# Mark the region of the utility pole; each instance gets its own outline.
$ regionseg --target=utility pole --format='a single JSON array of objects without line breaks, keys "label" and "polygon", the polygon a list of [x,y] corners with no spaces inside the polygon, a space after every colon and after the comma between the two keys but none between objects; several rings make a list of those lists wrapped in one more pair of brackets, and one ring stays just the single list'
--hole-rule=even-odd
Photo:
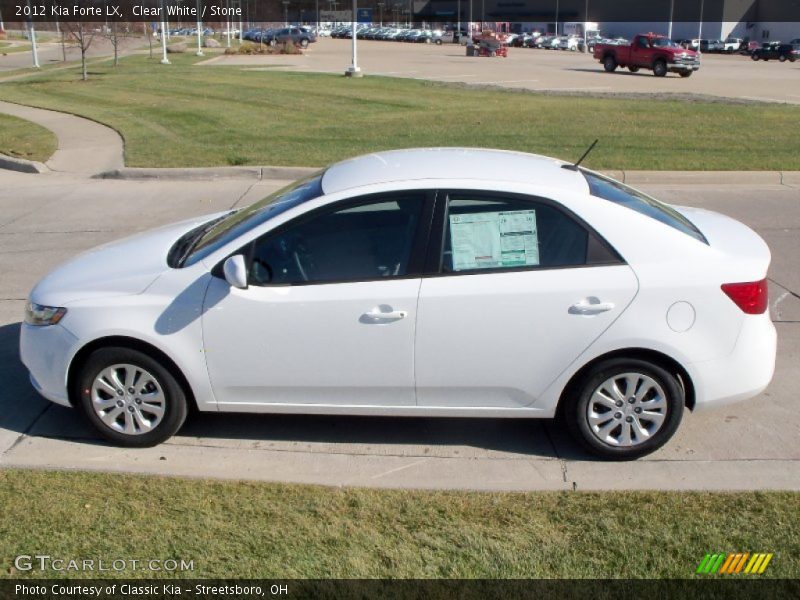
[{"label": "utility pole", "polygon": [[700,7],[700,16],[699,27],[698,42],[697,53],[701,55],[701,46],[702,34],[703,22],[704,4],[704,0],[701,0]]}]

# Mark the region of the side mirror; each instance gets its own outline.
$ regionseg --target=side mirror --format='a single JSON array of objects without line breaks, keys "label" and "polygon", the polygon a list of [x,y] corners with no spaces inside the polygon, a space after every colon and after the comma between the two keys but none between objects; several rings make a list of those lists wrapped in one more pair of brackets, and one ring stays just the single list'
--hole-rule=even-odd
[{"label": "side mirror", "polygon": [[243,256],[240,254],[227,258],[223,264],[223,271],[226,281],[233,287],[241,289],[247,289],[248,285],[246,264]]}]

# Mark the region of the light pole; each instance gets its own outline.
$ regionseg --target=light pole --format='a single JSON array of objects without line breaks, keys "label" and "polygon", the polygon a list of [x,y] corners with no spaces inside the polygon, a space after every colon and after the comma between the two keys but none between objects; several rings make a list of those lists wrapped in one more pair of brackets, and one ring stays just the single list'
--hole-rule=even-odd
[{"label": "light pole", "polygon": [[670,14],[668,26],[668,30],[667,37],[672,40],[673,21],[674,15],[674,0],[670,0]]},{"label": "light pole", "polygon": [[[38,49],[37,47],[35,31],[32,19],[33,18],[29,17],[28,22],[29,33],[32,47],[32,52],[33,68],[40,68],[38,57]],[[27,5],[28,5],[29,13],[30,15],[30,0],[28,0]]]},{"label": "light pole", "polygon": [[352,65],[345,71],[345,75],[349,77],[358,78],[363,77],[363,73],[357,64],[357,0],[353,0],[352,17]]},{"label": "light pole", "polygon": [[196,4],[197,14],[197,49],[196,56],[203,56],[204,54],[202,50],[202,37],[203,33],[202,30],[202,26],[200,4],[200,0],[197,0]]},{"label": "light pole", "polygon": [[454,42],[460,43],[461,27],[461,0],[458,0],[457,9],[457,28],[456,33],[454,36]]},{"label": "light pole", "polygon": [[167,56],[166,31],[166,22],[162,18],[161,25],[161,36],[162,54],[162,58],[160,63],[166,65],[171,64]]},{"label": "light pole", "polygon": [[288,27],[288,10],[289,0],[283,0],[282,3],[284,7],[284,15],[285,27]]},{"label": "light pole", "polygon": [[585,7],[585,11],[583,28],[584,46],[584,53],[588,53],[588,45],[587,28],[588,16],[589,4],[589,0],[586,0]]},{"label": "light pole", "polygon": [[558,36],[559,12],[559,0],[556,0],[556,4],[555,23],[555,36]]},{"label": "light pole", "polygon": [[701,0],[700,7],[700,19],[699,23],[698,44],[697,51],[698,55],[701,54],[701,48],[702,32],[703,22],[704,4],[704,0]]},{"label": "light pole", "polygon": [[229,48],[231,47],[231,27],[230,14],[228,10],[229,4],[227,0],[226,1],[226,47]]},{"label": "light pole", "polygon": [[383,9],[386,3],[382,2],[378,2],[377,4],[379,11],[379,17],[380,27],[383,27]]}]

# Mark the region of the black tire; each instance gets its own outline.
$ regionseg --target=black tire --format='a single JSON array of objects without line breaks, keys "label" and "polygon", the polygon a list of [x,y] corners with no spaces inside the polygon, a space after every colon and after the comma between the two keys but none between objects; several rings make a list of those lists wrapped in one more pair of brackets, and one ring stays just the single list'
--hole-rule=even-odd
[{"label": "black tire", "polygon": [[604,60],[604,67],[605,71],[610,73],[615,71],[618,65],[615,57],[611,56],[607,56]]},{"label": "black tire", "polygon": [[442,45],[442,43],[443,43],[441,39],[438,39],[435,41],[436,45]]},{"label": "black tire", "polygon": [[[188,414],[188,402],[183,389],[171,371],[149,355],[137,350],[121,347],[109,347],[96,350],[91,353],[82,367],[76,382],[77,388],[75,392],[80,406],[87,418],[103,437],[119,445],[129,447],[150,447],[165,441],[177,432],[183,424]],[[161,388],[164,401],[164,413],[162,419],[152,430],[136,434],[130,434],[119,431],[106,424],[94,410],[91,390],[96,377],[106,368],[120,364],[132,365],[149,373]]]},{"label": "black tire", "polygon": [[637,66],[630,65],[628,68],[631,73],[636,73],[638,72],[640,68]]},{"label": "black tire", "polygon": [[657,60],[653,65],[653,72],[656,77],[664,77],[668,74],[667,64],[662,60]]},{"label": "black tire", "polygon": [[[574,439],[592,453],[602,458],[620,460],[632,460],[648,454],[663,446],[673,435],[681,422],[685,400],[683,390],[677,379],[663,368],[647,361],[636,359],[617,358],[600,362],[591,368],[567,393],[562,402],[560,413]],[[631,446],[614,445],[601,440],[592,430],[588,420],[588,408],[594,392],[607,380],[623,373],[637,373],[650,378],[660,386],[663,391],[666,404],[664,421],[650,438]],[[626,404],[620,411],[628,409]],[[617,428],[610,430],[609,435],[614,432]],[[621,427],[623,423],[621,418],[619,422]]]},{"label": "black tire", "polygon": [[753,53],[751,56],[751,58],[753,61],[757,61],[759,60],[759,56],[757,54]]},{"label": "black tire", "polygon": [[787,60],[787,56],[783,55],[780,55],[779,58],[779,62],[783,63],[784,62]]},{"label": "black tire", "polygon": [[303,38],[303,39],[300,40],[300,47],[304,49],[308,47],[309,43],[308,39]]},{"label": "black tire", "polygon": [[690,77],[693,73],[693,71],[682,71],[679,73],[682,78],[686,78]]}]

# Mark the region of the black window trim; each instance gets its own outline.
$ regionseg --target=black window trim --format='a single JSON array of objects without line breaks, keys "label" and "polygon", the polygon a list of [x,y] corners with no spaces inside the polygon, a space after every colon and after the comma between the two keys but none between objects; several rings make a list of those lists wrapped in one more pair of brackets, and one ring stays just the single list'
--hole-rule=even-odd
[{"label": "black window trim", "polygon": [[[558,202],[541,196],[492,190],[450,188],[436,190],[435,211],[426,260],[424,277],[443,277],[481,275],[500,273],[570,269],[625,265],[628,264],[610,243],[582,218]],[[489,197],[482,199],[512,200],[542,204],[560,212],[577,223],[587,231],[587,255],[593,240],[612,258],[606,261],[588,262],[578,265],[556,265],[552,266],[532,265],[496,268],[473,269],[450,272],[443,271],[443,258],[447,224],[445,218],[451,195],[462,194],[469,196],[476,196],[484,194]]]},{"label": "black window trim", "polygon": [[[361,195],[330,203],[306,212],[272,229],[257,237],[219,261],[211,271],[212,276],[224,279],[223,264],[229,257],[241,254],[245,257],[248,275],[248,284],[259,288],[328,285],[346,283],[360,283],[378,281],[392,281],[408,279],[420,279],[424,274],[424,267],[427,254],[434,209],[434,190],[424,189],[410,189]],[[407,198],[411,195],[422,197],[423,204],[421,214],[410,253],[406,275],[360,279],[351,279],[299,282],[255,284],[250,281],[250,272],[256,243],[266,236],[272,237],[281,234],[289,229],[307,222],[325,213],[332,213],[352,207],[396,199]]]}]

